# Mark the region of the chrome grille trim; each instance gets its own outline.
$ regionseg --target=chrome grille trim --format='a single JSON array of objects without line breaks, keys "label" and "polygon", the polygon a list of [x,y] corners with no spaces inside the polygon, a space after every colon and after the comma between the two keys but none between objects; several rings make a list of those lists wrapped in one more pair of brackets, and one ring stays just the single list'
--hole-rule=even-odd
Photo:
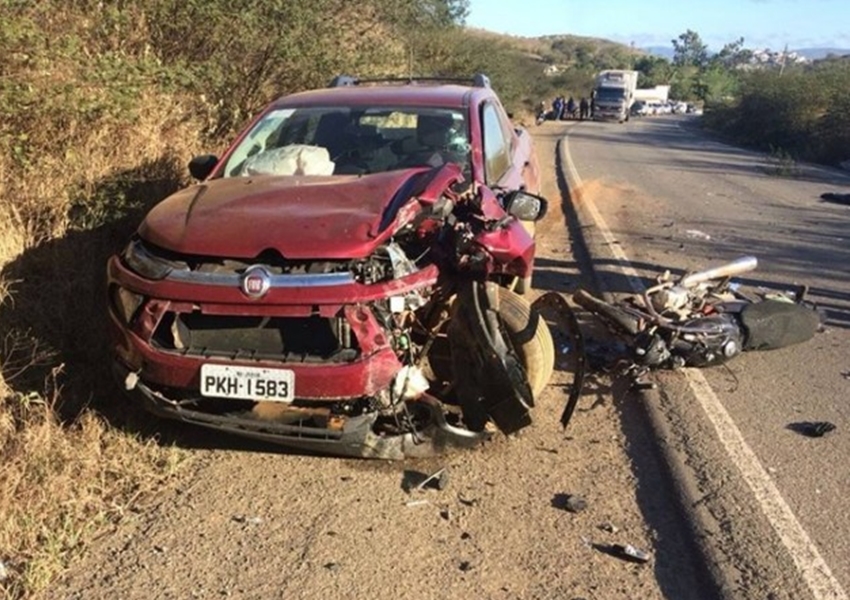
[{"label": "chrome grille trim", "polygon": [[[350,273],[343,273],[295,274],[270,274],[270,288],[319,287],[325,287],[351,284],[355,282],[354,275]],[[233,273],[211,273],[181,270],[172,270],[165,279],[182,283],[213,286],[232,287],[239,288],[242,280],[242,275]]]}]

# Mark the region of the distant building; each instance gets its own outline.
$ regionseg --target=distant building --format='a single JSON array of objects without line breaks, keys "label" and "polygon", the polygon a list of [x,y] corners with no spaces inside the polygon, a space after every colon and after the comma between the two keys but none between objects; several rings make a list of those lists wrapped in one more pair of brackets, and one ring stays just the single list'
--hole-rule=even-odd
[{"label": "distant building", "polygon": [[775,51],[765,48],[766,49],[753,50],[752,55],[751,64],[762,66],[780,66],[784,64],[801,64],[810,62],[808,59],[794,51],[787,52],[783,51]]}]

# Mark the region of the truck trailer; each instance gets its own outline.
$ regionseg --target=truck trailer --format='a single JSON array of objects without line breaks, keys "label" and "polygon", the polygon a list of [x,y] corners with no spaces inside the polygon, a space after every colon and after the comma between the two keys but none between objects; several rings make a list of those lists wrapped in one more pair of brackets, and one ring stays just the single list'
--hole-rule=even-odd
[{"label": "truck trailer", "polygon": [[633,70],[604,70],[597,74],[592,101],[592,116],[594,120],[616,120],[621,123],[628,120],[631,108],[634,102],[638,78],[638,72]]}]

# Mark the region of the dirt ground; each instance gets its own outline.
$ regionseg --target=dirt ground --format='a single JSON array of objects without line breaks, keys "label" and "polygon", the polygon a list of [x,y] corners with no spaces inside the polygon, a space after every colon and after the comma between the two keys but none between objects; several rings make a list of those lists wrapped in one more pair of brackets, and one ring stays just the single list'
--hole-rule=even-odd
[{"label": "dirt ground", "polygon": [[[182,483],[165,491],[99,538],[45,597],[63,599],[305,598],[458,598],[611,599],[700,598],[687,543],[666,492],[665,475],[656,460],[651,440],[632,399],[603,378],[591,377],[571,423],[565,432],[558,423],[573,377],[572,348],[564,332],[555,331],[556,373],[533,413],[534,424],[512,439],[500,435],[479,450],[454,453],[438,459],[384,462],[295,455],[275,447],[244,443],[221,434],[193,430],[176,441],[198,455],[196,467]],[[538,260],[534,288],[569,293],[582,281],[565,218],[556,158],[559,124],[534,129],[551,212],[538,227]],[[405,492],[407,480],[443,468],[449,472],[446,488]],[[650,554],[648,563],[628,562],[604,552],[607,544],[630,544]],[[564,509],[568,495],[581,496],[587,507],[576,513]]]}]

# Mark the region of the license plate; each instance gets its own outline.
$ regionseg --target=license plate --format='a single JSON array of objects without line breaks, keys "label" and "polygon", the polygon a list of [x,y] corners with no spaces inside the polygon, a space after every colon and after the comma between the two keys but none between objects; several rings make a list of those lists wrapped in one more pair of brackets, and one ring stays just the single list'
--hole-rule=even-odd
[{"label": "license plate", "polygon": [[269,368],[204,364],[201,368],[200,389],[202,396],[211,397],[280,402],[290,403],[294,398],[294,372],[290,370]]}]

